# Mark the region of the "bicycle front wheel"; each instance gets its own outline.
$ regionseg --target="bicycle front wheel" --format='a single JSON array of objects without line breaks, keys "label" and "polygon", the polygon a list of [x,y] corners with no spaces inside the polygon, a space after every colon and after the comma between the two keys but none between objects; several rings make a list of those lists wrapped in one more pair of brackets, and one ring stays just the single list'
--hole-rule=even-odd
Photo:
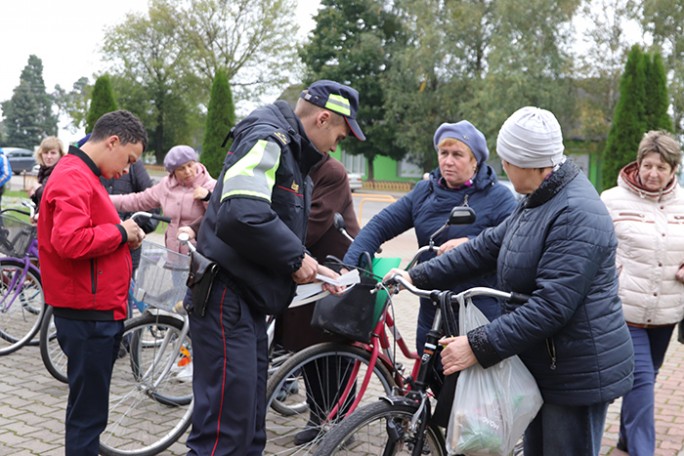
[{"label": "bicycle front wheel", "polygon": [[177,316],[147,312],[126,322],[118,358],[114,366],[110,391],[108,423],[100,438],[100,453],[106,456],[150,456],[162,452],[183,436],[190,424],[193,406],[191,365],[184,361],[188,361],[189,339],[184,328],[184,320]]},{"label": "bicycle front wheel", "polygon": [[[318,442],[324,430],[341,420],[350,412],[353,404],[358,398],[360,405],[390,393],[395,383],[393,377],[381,361],[370,368],[370,352],[356,346],[334,343],[321,343],[303,350],[293,355],[269,377],[267,389],[267,413],[266,418],[268,438],[267,453],[280,455],[309,454]],[[368,384],[363,383],[367,377]]]},{"label": "bicycle front wheel", "polygon": [[0,355],[5,355],[13,352],[29,343],[39,330],[45,308],[43,290],[40,276],[30,268],[24,272],[26,263],[18,259],[5,258],[0,261]]},{"label": "bicycle front wheel", "polygon": [[[374,456],[388,454],[395,456],[412,455],[416,445],[417,435],[411,428],[411,421],[418,409],[418,405],[392,404],[382,400],[358,409],[338,425],[330,430],[322,440],[314,455],[319,456],[345,455],[366,456]],[[428,454],[432,456],[447,456],[443,434],[437,426],[428,425],[424,437],[422,448],[419,454]]]},{"label": "bicycle front wheel", "polygon": [[56,379],[64,383],[68,383],[67,372],[67,365],[68,359],[66,355],[62,350],[58,342],[56,335],[56,329],[54,324],[53,309],[51,306],[47,306],[40,329],[39,341],[41,358],[48,372]]}]

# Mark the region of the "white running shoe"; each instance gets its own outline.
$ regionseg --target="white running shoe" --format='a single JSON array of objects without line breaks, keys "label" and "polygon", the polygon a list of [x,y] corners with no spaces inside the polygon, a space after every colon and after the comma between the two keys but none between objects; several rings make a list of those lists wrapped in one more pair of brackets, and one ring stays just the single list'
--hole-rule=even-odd
[{"label": "white running shoe", "polygon": [[172,370],[176,372],[175,377],[178,381],[183,382],[192,382],[192,374],[193,368],[192,363],[190,363],[175,370],[176,365]]}]

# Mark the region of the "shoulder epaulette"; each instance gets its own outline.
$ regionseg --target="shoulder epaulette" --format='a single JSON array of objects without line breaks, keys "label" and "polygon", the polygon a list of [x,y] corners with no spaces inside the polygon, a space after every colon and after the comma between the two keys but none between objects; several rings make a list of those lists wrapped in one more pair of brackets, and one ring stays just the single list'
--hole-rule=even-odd
[{"label": "shoulder epaulette", "polygon": [[278,140],[282,145],[288,145],[291,141],[289,136],[285,130],[281,129],[277,129],[272,132],[270,136],[272,136]]}]

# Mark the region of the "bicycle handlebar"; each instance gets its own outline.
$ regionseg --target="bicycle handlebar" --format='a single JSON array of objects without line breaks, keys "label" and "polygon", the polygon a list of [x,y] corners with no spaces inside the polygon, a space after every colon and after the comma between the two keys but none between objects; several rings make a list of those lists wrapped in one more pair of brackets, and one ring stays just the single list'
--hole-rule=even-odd
[{"label": "bicycle handlebar", "polygon": [[182,233],[178,233],[177,238],[181,245],[186,245],[191,253],[196,251],[196,247],[190,242],[189,243],[190,238],[189,234],[185,232],[180,232]]},{"label": "bicycle handlebar", "polygon": [[[524,303],[531,297],[522,293],[512,292],[505,292],[496,289],[485,287],[472,287],[460,293],[456,293],[451,296],[452,303],[458,302],[459,299],[464,299],[476,296],[486,296],[505,299],[516,302]],[[411,283],[406,280],[400,275],[396,274],[389,279],[381,283],[376,287],[384,287],[396,285],[400,285],[413,294],[422,297],[430,299],[434,301],[438,300],[439,295],[446,291],[436,290],[425,290],[417,288]]]},{"label": "bicycle handlebar", "polygon": [[143,211],[139,211],[132,214],[131,218],[135,219],[137,217],[143,217],[161,221],[168,223],[172,220],[168,217]]}]

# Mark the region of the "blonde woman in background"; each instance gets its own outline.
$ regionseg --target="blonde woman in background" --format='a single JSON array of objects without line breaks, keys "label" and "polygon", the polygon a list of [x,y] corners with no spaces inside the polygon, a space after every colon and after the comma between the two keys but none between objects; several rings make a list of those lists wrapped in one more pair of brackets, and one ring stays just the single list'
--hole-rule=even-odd
[{"label": "blonde woman in background", "polygon": [[65,155],[64,146],[60,139],[54,136],[47,136],[42,142],[34,154],[35,159],[40,166],[37,177],[37,181],[28,192],[29,196],[36,205],[36,215],[39,209],[41,197],[42,197],[44,186],[58,161]]}]

